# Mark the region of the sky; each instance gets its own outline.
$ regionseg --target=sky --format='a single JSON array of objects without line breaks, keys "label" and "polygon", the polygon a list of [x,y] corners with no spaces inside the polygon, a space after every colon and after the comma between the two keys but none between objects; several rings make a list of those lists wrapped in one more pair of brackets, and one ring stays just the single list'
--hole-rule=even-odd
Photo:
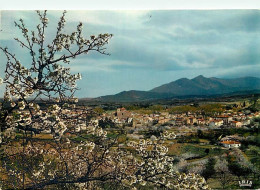
[{"label": "sky", "polygon": [[[83,30],[86,37],[93,34],[110,33],[114,35],[106,47],[110,56],[102,55],[94,52],[89,54],[80,56],[71,62],[70,66],[73,73],[81,72],[83,79],[77,83],[81,90],[76,93],[77,97],[95,97],[117,93],[128,90],[149,90],[160,85],[182,78],[193,78],[199,75],[208,77],[231,78],[249,76],[258,76],[260,69],[260,10],[148,10],[118,11],[114,10],[108,11],[89,11],[68,11],[66,17],[67,22],[64,32],[71,32],[75,30],[79,21],[83,22]],[[0,11],[0,46],[8,46],[19,58],[25,65],[31,62],[28,53],[14,42],[13,37],[23,38],[13,23],[22,18],[30,29],[34,29],[38,22],[37,14],[33,11]],[[49,40],[54,35],[57,23],[62,11],[48,11],[49,25],[46,35]],[[5,60],[0,52],[0,78],[4,75]]]}]

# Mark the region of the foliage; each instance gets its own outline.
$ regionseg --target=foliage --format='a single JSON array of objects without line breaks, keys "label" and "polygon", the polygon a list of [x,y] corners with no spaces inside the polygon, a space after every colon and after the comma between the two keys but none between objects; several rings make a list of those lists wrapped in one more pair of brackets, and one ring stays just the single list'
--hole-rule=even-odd
[{"label": "foliage", "polygon": [[195,113],[196,112],[200,112],[205,114],[209,114],[220,113],[222,110],[223,112],[223,106],[220,104],[203,104],[205,105],[195,106],[197,107],[188,105],[181,106],[177,106],[170,108],[169,107],[169,112],[172,113],[184,113],[191,112]]},{"label": "foliage", "polygon": [[221,159],[217,159],[215,166],[216,167],[214,167],[217,174],[217,178],[218,177],[223,189],[225,189],[226,185],[232,180],[232,176],[228,168],[228,163],[225,158],[219,158]]},{"label": "foliage", "polygon": [[228,168],[231,173],[235,176],[237,176],[240,181],[242,176],[244,178],[248,178],[249,175],[256,172],[254,165],[250,162],[248,160],[244,155],[241,150],[237,149],[234,150],[228,154],[227,158],[228,164]]},{"label": "foliage", "polygon": [[99,122],[98,124],[101,128],[105,129],[103,128],[115,128],[116,126],[116,125],[111,119],[107,118],[103,119],[105,120],[99,120]]},{"label": "foliage", "polygon": [[93,109],[93,112],[99,114],[100,115],[104,113],[104,109],[100,107],[97,107]]},{"label": "foliage", "polygon": [[215,173],[215,169],[214,169],[216,162],[217,161],[213,158],[209,158],[205,166],[205,168],[202,173],[202,175],[206,180],[213,176]]},{"label": "foliage", "polygon": [[170,108],[169,111],[171,113],[177,113],[192,112],[196,112],[198,109],[192,106],[186,106],[188,105],[184,106],[178,106]]}]

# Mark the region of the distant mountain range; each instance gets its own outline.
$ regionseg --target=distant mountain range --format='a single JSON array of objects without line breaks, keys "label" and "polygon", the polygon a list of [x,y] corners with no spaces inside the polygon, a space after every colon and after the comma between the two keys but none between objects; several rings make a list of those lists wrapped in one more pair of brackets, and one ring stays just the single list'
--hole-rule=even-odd
[{"label": "distant mountain range", "polygon": [[260,92],[260,78],[252,77],[246,77],[230,79],[224,79],[212,77],[211,78],[207,78],[201,75],[192,79],[182,78],[178,80],[160,86],[153,89],[149,91],[140,91],[134,90],[128,91],[124,91],[114,95],[101,96],[95,99],[100,101],[121,102],[133,102],[154,100],[176,98],[195,97],[199,97],[222,96],[225,94],[239,94],[239,93],[243,94],[255,92]]}]

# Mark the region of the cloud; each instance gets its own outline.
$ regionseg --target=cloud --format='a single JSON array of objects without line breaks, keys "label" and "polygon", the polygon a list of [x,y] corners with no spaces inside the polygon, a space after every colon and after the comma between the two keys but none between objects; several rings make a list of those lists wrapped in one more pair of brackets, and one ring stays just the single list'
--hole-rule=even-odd
[{"label": "cloud", "polygon": [[228,78],[242,77],[251,76],[259,77],[260,64],[255,64],[257,65],[244,65],[236,66],[224,69],[219,69],[215,71],[215,76],[219,77]]},{"label": "cloud", "polygon": [[119,11],[69,11],[67,15],[69,19],[70,22],[81,22],[98,26],[116,26],[123,27],[127,29],[142,27],[142,24],[140,19],[144,16],[147,15],[148,11],[123,11],[117,10]]},{"label": "cloud", "polygon": [[86,59],[82,59],[75,61],[75,63],[72,62],[70,65],[71,71],[74,72],[117,72],[122,69],[124,68],[126,69],[130,68],[134,66],[134,63],[125,61],[109,60],[106,59],[98,60],[90,58]]}]

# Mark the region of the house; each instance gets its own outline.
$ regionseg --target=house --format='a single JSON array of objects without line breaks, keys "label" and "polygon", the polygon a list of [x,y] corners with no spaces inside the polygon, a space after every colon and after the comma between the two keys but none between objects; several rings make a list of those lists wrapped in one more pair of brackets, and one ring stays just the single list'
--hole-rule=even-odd
[{"label": "house", "polygon": [[222,126],[224,122],[222,121],[224,120],[219,120],[221,119],[217,120],[212,120],[209,122],[209,126],[212,127],[218,127]]},{"label": "house", "polygon": [[243,124],[241,122],[237,121],[231,121],[231,123],[230,123],[232,127],[242,127]]},{"label": "house", "polygon": [[241,143],[239,141],[231,140],[227,140],[225,141],[221,141],[220,144],[225,147],[228,148],[237,148],[241,146]]},{"label": "house", "polygon": [[187,118],[184,119],[184,124],[187,125],[191,124],[190,123],[190,120]]},{"label": "house", "polygon": [[189,123],[192,124],[196,123],[197,121],[198,120],[194,117],[189,117],[188,120],[189,118]]},{"label": "house", "polygon": [[131,113],[124,108],[118,108],[116,112],[116,114],[117,118],[122,119],[126,119],[130,117],[131,115]]},{"label": "house", "polygon": [[168,122],[169,120],[170,122],[170,119],[162,117],[160,117],[158,121],[159,124],[163,124]]},{"label": "house", "polygon": [[204,119],[200,118],[198,119],[197,120],[197,124],[200,125],[204,125],[206,123]]},{"label": "house", "polygon": [[246,119],[243,121],[243,125],[246,125],[244,126],[249,125],[250,125],[251,121],[250,119]]},{"label": "house", "polygon": [[223,120],[223,125],[227,125],[232,121],[232,117],[231,117],[227,115],[220,115],[215,118],[218,120],[220,120],[218,119]]},{"label": "house", "polygon": [[79,123],[80,130],[87,130],[87,127],[85,123],[81,123],[80,125]]},{"label": "house", "polygon": [[175,124],[179,126],[183,125],[184,123],[184,121],[182,117],[177,117],[175,121]]}]

